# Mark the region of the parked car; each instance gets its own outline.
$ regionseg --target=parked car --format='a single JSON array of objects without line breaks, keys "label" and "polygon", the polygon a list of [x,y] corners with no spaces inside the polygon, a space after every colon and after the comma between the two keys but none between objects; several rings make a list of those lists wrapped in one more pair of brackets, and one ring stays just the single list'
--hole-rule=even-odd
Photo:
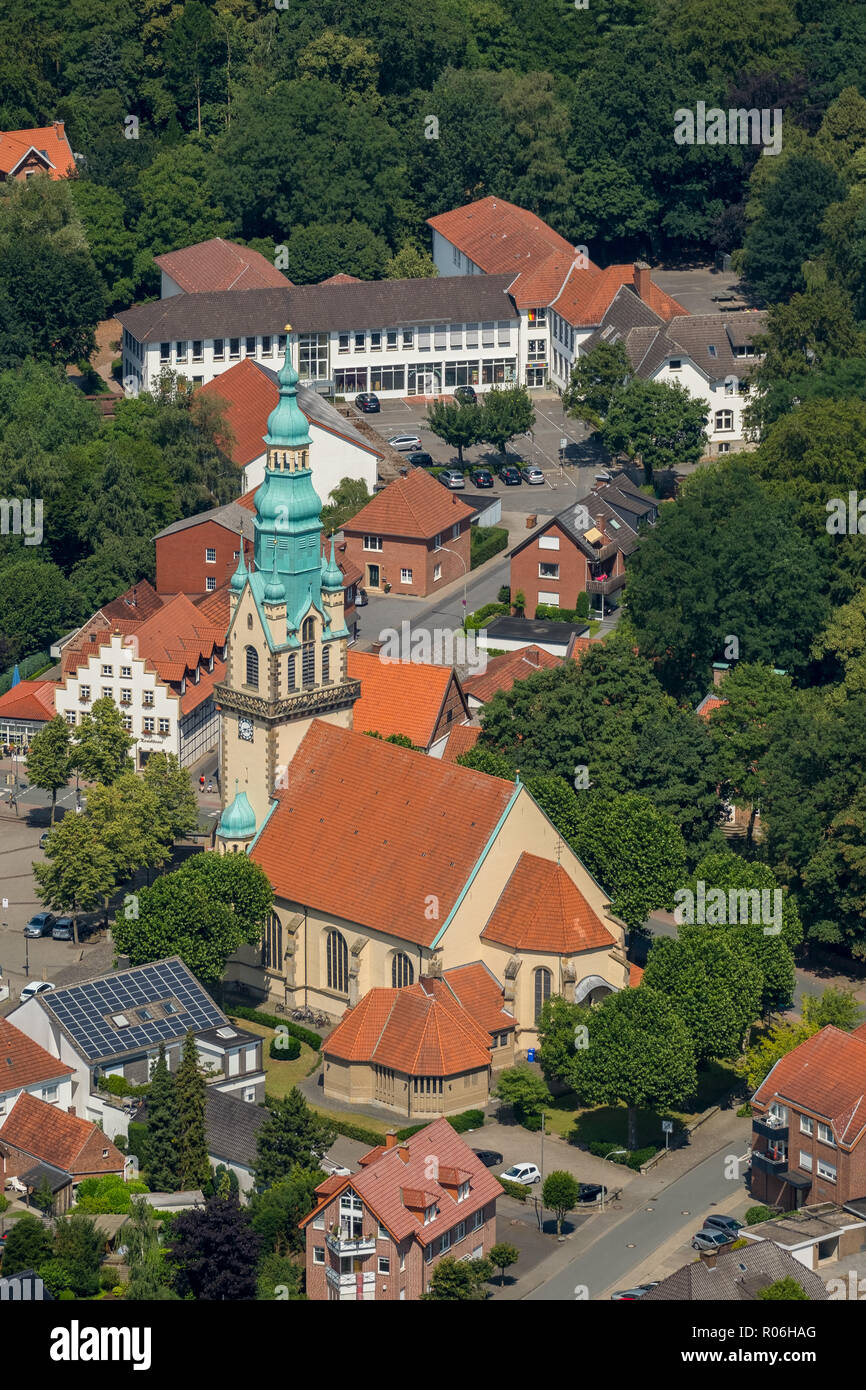
[{"label": "parked car", "polygon": [[707,1251],[718,1250],[731,1242],[734,1238],[730,1233],[722,1231],[709,1229],[702,1229],[692,1238],[691,1245],[693,1249]]},{"label": "parked car", "polygon": [[41,912],[33,915],[24,928],[24,936],[30,938],[39,938],[50,935],[55,924],[55,916],[49,912]]},{"label": "parked car", "polygon": [[53,939],[59,941],[74,941],[74,925],[72,917],[62,917],[57,919],[51,933]]},{"label": "parked car", "polygon": [[499,476],[503,483],[507,485],[519,485],[522,481],[521,475],[518,469],[510,465],[499,468]]},{"label": "parked car", "polygon": [[415,434],[396,434],[388,439],[388,444],[397,451],[407,453],[421,450],[421,442],[420,437]]},{"label": "parked car", "polygon": [[494,481],[492,474],[488,468],[484,467],[474,467],[470,472],[470,477],[473,484],[479,487],[493,487]]},{"label": "parked car", "polygon": [[407,455],[407,460],[412,466],[419,467],[434,467],[434,461],[431,455],[425,451],[413,451]]},{"label": "parked car", "polygon": [[477,403],[477,394],[474,388],[468,385],[455,387],[453,394],[456,401],[466,403]]},{"label": "parked car", "polygon": [[541,1180],[541,1173],[535,1164],[523,1162],[514,1164],[498,1176],[507,1181],[524,1185],[533,1185]]},{"label": "parked car", "polygon": [[364,413],[378,413],[380,410],[380,404],[379,399],[375,393],[359,393],[354,399],[354,403],[357,408]]},{"label": "parked car", "polygon": [[545,480],[543,472],[538,466],[530,464],[523,464],[520,469],[520,473],[523,481],[532,485],[543,485]]},{"label": "parked car", "polygon": [[744,1224],[730,1216],[716,1213],[706,1217],[703,1224],[703,1230],[717,1230],[729,1234],[731,1239],[735,1239]]},{"label": "parked car", "polygon": [[465,488],[465,478],[462,471],[454,469],[443,469],[439,476],[439,481],[450,489],[461,489]]},{"label": "parked car", "polygon": [[644,1284],[635,1286],[631,1288],[617,1291],[611,1295],[611,1301],[634,1301],[639,1299],[649,1292],[652,1288],[656,1287],[659,1281],[654,1281]]},{"label": "parked car", "polygon": [[355,595],[355,607],[367,606],[368,598],[366,590],[362,587],[358,585]]},{"label": "parked car", "polygon": [[23,1003],[36,996],[54,990],[55,986],[53,983],[44,981],[34,981],[23,988],[20,995],[20,1002]]},{"label": "parked car", "polygon": [[495,1151],[480,1149],[473,1149],[473,1153],[477,1156],[486,1167],[490,1168],[495,1167],[502,1163],[503,1159],[503,1155]]},{"label": "parked car", "polygon": [[603,1198],[607,1200],[608,1190],[604,1185],[580,1183],[579,1190],[578,1202],[582,1204],[598,1202]]},{"label": "parked car", "polygon": [[39,836],[38,846],[40,849],[44,849],[48,842],[50,835],[50,831],[45,831]]}]

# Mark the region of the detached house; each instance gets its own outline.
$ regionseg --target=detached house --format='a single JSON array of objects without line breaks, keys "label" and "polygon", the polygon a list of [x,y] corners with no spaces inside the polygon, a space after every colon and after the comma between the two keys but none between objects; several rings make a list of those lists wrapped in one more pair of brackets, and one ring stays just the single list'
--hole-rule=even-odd
[{"label": "detached house", "polygon": [[72,1204],[78,1184],[85,1179],[112,1174],[123,1177],[129,1162],[97,1125],[24,1092],[18,1096],[0,1127],[0,1176],[4,1181],[14,1177],[30,1192],[38,1192],[46,1183],[52,1193],[55,1212],[62,1211]]},{"label": "detached house", "polygon": [[469,572],[471,565],[469,533],[474,510],[421,468],[412,468],[407,474],[396,479],[366,505],[343,528],[347,557],[362,571],[364,587],[369,590],[426,596]]},{"label": "detached house", "polygon": [[442,1258],[471,1259],[484,1257],[495,1242],[496,1201],[503,1188],[445,1119],[438,1119],[400,1145],[392,1133],[385,1144],[362,1156],[358,1173],[327,1178],[316,1190],[317,1206],[300,1224],[306,1240],[306,1288],[308,1298],[318,1301],[415,1301],[427,1289],[433,1270]]},{"label": "detached house", "polygon": [[0,182],[27,179],[39,173],[46,173],[54,180],[70,177],[76,172],[75,160],[66,135],[63,121],[54,121],[51,126],[0,132]]}]

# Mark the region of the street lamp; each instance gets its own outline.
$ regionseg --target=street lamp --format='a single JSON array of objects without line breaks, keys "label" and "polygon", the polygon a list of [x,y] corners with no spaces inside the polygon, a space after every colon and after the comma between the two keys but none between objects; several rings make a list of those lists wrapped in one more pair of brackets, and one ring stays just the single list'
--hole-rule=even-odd
[{"label": "street lamp", "polygon": [[464,588],[463,597],[464,621],[466,617],[467,599],[467,580],[468,574],[466,564],[462,556],[454,550],[445,546],[440,546],[439,550],[449,553],[457,557],[463,567],[464,577]]}]

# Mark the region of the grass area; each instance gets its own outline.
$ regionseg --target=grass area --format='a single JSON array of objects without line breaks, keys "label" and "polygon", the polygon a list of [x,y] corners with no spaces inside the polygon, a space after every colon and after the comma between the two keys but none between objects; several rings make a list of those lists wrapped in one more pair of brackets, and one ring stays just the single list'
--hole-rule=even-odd
[{"label": "grass area", "polygon": [[384,1138],[389,1130],[400,1127],[403,1123],[398,1115],[393,1119],[381,1120],[362,1112],[353,1112],[328,1109],[317,1105],[311,1101],[309,1107],[322,1117],[339,1123],[353,1125],[376,1133]]},{"label": "grass area", "polygon": [[[546,1109],[546,1129],[567,1139],[574,1130],[580,1143],[613,1142],[626,1146],[627,1132],[627,1111],[625,1105],[605,1106],[584,1110],[577,1108],[574,1093],[566,1093],[553,1101]],[[637,1148],[652,1144],[663,1147],[664,1139],[661,1129],[661,1119],[674,1119],[676,1129],[694,1121],[697,1116],[710,1107],[721,1102],[735,1087],[739,1079],[735,1069],[735,1059],[710,1062],[699,1074],[697,1096],[693,1111],[670,1109],[659,1111],[640,1109],[637,1118]]]},{"label": "grass area", "polygon": [[265,1041],[263,1047],[263,1063],[266,1074],[265,1090],[267,1095],[276,1099],[285,1098],[291,1090],[295,1086],[308,1075],[317,1059],[317,1052],[302,1040],[300,1044],[301,1050],[300,1056],[294,1060],[276,1060],[268,1055],[270,1042],[275,1035],[275,1030],[245,1019],[236,1018],[231,1020],[239,1027],[261,1036]]}]

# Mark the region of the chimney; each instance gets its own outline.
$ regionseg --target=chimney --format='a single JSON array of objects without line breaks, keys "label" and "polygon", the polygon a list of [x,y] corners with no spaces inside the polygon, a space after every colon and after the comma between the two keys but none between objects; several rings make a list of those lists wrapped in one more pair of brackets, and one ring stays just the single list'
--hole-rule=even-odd
[{"label": "chimney", "polygon": [[56,120],[52,123],[54,127],[57,132],[58,136],[63,137],[64,135],[64,121],[60,120]]},{"label": "chimney", "polygon": [[639,298],[646,304],[650,303],[651,274],[649,265],[643,261],[636,261],[634,265],[634,285]]},{"label": "chimney", "polygon": [[410,1153],[408,1144],[404,1141],[397,1146],[397,1151],[404,1164],[408,1163],[410,1159]]},{"label": "chimney", "polygon": [[385,1148],[390,1149],[396,1147],[397,1143],[397,1135],[395,1130],[392,1129],[387,1132],[385,1140]]},{"label": "chimney", "polygon": [[725,662],[722,662],[713,664],[713,681],[714,687],[719,687],[723,680],[729,669],[729,664]]},{"label": "chimney", "polygon": [[531,647],[526,649],[524,656],[526,661],[531,664],[537,667],[539,663],[538,652]]},{"label": "chimney", "polygon": [[700,1252],[700,1258],[707,1268],[711,1269],[715,1269],[718,1255],[718,1250],[713,1250],[709,1251],[705,1250]]}]

